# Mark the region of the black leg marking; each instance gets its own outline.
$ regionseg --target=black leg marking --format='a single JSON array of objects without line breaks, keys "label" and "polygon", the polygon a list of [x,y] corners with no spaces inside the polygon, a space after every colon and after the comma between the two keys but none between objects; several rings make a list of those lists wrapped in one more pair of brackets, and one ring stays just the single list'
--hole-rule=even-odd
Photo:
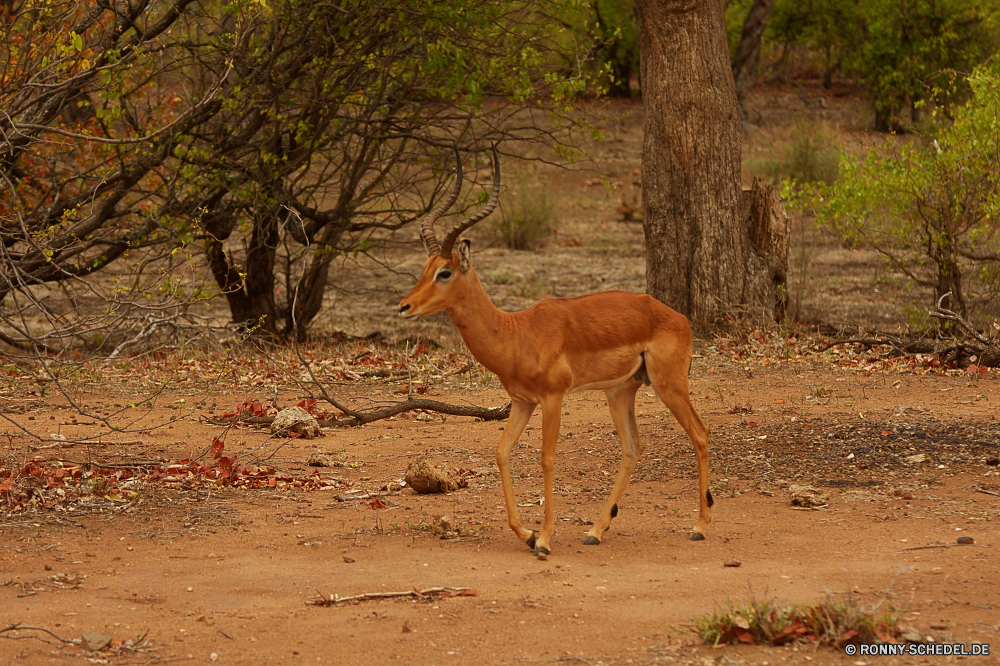
[{"label": "black leg marking", "polygon": [[714,501],[711,494],[710,490],[708,490],[707,492],[706,490],[707,503],[708,507],[710,507],[714,506]]},{"label": "black leg marking", "polygon": [[602,542],[597,538],[592,536],[588,536],[583,543],[583,545],[598,545]]},{"label": "black leg marking", "polygon": [[691,534],[690,539],[692,541],[696,541],[705,540],[705,536],[702,534],[696,532]]},{"label": "black leg marking", "polygon": [[533,550],[534,550],[536,541],[536,535],[533,531],[532,534],[528,541],[526,542],[528,547]]},{"label": "black leg marking", "polygon": [[611,518],[613,518],[617,517],[619,509],[617,504],[614,504],[611,510]]}]

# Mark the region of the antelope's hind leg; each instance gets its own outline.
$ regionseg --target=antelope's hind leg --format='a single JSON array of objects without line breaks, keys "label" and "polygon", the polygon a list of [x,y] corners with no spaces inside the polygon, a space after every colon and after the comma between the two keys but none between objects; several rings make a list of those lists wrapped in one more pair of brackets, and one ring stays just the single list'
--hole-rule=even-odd
[{"label": "antelope's hind leg", "polygon": [[619,434],[622,446],[622,461],[613,488],[599,517],[589,532],[584,545],[600,545],[603,533],[609,528],[611,520],[618,514],[618,504],[625,491],[643,448],[638,436],[634,406],[636,392],[643,382],[637,374],[623,383],[606,391],[613,422]]},{"label": "antelope's hind leg", "polygon": [[687,374],[690,363],[690,358],[672,353],[665,361],[646,353],[646,368],[656,393],[665,406],[670,410],[687,434],[695,449],[699,483],[699,517],[690,537],[692,541],[704,540],[706,527],[711,520],[710,507],[714,504],[709,487],[708,428],[696,412],[690,399]]},{"label": "antelope's hind leg", "polygon": [[496,459],[501,479],[509,525],[518,537],[527,544],[529,548],[534,549],[536,541],[535,533],[523,527],[516,502],[509,463],[511,451],[523,432],[536,406],[532,403],[513,401],[509,417],[496,451]]}]

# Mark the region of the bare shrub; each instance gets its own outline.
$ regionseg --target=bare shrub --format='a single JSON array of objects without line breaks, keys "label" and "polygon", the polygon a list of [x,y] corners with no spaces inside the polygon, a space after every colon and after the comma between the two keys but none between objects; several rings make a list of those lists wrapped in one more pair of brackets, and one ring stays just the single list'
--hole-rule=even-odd
[{"label": "bare shrub", "polygon": [[551,235],[554,225],[554,214],[555,204],[544,185],[538,182],[530,172],[515,169],[514,178],[514,186],[501,197],[501,215],[495,218],[487,228],[487,232],[491,241],[497,244],[501,244],[513,250],[527,250],[539,248]]},{"label": "bare shrub", "polygon": [[752,158],[748,160],[747,169],[752,173],[762,173],[773,185],[790,178],[800,184],[817,183],[832,184],[838,177],[839,146],[830,132],[823,124],[812,120],[802,120],[796,124],[792,130],[790,138],[780,149],[777,155],[771,158]]}]

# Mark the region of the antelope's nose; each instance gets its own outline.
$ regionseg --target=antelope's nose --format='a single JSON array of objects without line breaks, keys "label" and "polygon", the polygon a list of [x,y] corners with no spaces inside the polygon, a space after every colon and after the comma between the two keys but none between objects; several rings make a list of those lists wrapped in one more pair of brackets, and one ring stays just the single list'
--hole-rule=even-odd
[{"label": "antelope's nose", "polygon": [[409,316],[409,312],[411,309],[411,304],[403,302],[405,303],[400,304],[399,308],[399,315],[404,318]]}]

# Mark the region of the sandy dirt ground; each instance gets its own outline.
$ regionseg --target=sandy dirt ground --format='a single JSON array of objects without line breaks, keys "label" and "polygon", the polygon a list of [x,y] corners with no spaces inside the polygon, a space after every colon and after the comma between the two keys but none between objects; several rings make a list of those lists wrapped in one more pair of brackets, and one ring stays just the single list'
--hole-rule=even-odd
[{"label": "sandy dirt ground", "polygon": [[[228,429],[209,423],[245,402],[293,404],[306,394],[265,356],[142,359],[84,365],[70,387],[80,407],[127,430],[109,435],[101,423],[74,410],[51,384],[36,384],[14,370],[0,377],[0,456],[0,664],[411,664],[418,665],[543,663],[740,665],[952,663],[956,657],[868,657],[811,645],[784,647],[698,645],[693,619],[755,599],[785,604],[816,604],[827,598],[895,609],[915,632],[938,641],[989,644],[1000,655],[1000,589],[997,584],[1000,495],[997,373],[982,377],[933,367],[928,358],[878,359],[842,347],[816,355],[803,327],[697,341],[691,383],[693,401],[709,427],[714,515],[705,542],[688,541],[696,517],[695,462],[689,441],[649,391],[638,392],[639,429],[646,448],[605,541],[595,548],[581,544],[617,473],[621,452],[602,393],[573,394],[566,399],[556,469],[556,533],[550,558],[540,562],[508,529],[493,454],[503,423],[414,412],[357,428],[330,428],[317,440],[274,438],[260,428]],[[559,222],[540,252],[510,252],[474,229],[474,262],[492,299],[503,309],[519,310],[547,296],[572,296],[605,289],[645,290],[642,224],[622,219],[618,206],[639,200],[642,106],[610,108],[592,170],[539,170],[536,183],[552,196]],[[415,369],[412,383],[399,363],[378,365],[388,377],[365,379],[372,358],[404,354],[366,343],[314,352],[314,367],[333,392],[357,406],[401,398],[409,381],[425,398],[494,407],[507,401],[495,377],[473,365],[443,315],[399,329],[394,309],[424,262],[414,232],[373,260],[346,260],[334,268],[328,306],[314,328],[401,340],[428,344],[433,361]],[[930,299],[881,267],[874,253],[847,249],[800,217],[792,217],[790,297],[799,320],[891,329],[909,322],[903,306],[931,306]],[[745,156],[762,160],[780,151],[792,125],[807,113],[857,150],[873,140],[859,119],[857,95],[827,96],[818,88],[797,86],[755,97],[762,114],[746,127]],[[540,415],[535,415],[512,460],[520,509],[528,524],[541,524]],[[398,484],[409,464],[420,457],[458,470],[469,486],[448,494],[418,495]],[[467,587],[464,596],[424,595],[315,605],[315,597]],[[792,485],[808,484],[827,497],[821,507],[792,506]],[[334,457],[335,467],[310,467],[305,462],[319,447]],[[239,483],[224,483],[222,459],[239,471]],[[51,443],[50,434],[102,443]],[[972,663],[997,663],[993,656],[969,658]]]},{"label": "sandy dirt ground", "polygon": [[[567,397],[556,467],[556,534],[548,561],[540,561],[508,530],[493,454],[503,423],[414,413],[361,427],[328,429],[321,440],[273,438],[260,429],[226,429],[206,423],[246,397],[222,392],[169,426],[143,432],[134,443],[118,446],[77,444],[32,451],[29,437],[6,437],[4,464],[73,465],[83,462],[174,461],[205,455],[214,438],[225,440],[225,453],[278,471],[274,486],[235,488],[185,474],[94,490],[71,500],[36,488],[33,501],[0,515],[0,623],[44,628],[62,639],[80,639],[86,632],[113,638],[111,650],[63,644],[43,631],[7,631],[0,638],[0,663],[412,664],[515,663],[649,664],[943,663],[955,657],[850,657],[832,647],[703,646],[690,631],[693,618],[753,599],[806,605],[833,597],[890,605],[921,633],[943,642],[985,643],[1000,654],[997,522],[1000,518],[996,377],[908,370],[869,372],[851,362],[808,357],[764,364],[700,340],[690,382],[695,405],[712,430],[711,463],[715,509],[705,542],[687,540],[697,512],[693,454],[687,438],[650,392],[639,390],[637,412],[645,450],[616,519],[599,547],[582,546],[587,521],[595,519],[616,472],[621,452],[602,393],[581,393]],[[55,399],[41,400],[7,383],[8,417],[27,426],[81,439],[100,429]],[[540,415],[535,416],[512,458],[518,499],[528,524],[541,522]],[[197,388],[160,393],[152,410],[127,410],[130,388],[80,398],[92,413],[136,413],[139,427],[177,417],[180,402],[206,393]],[[419,495],[398,485],[409,463],[419,457],[460,470],[469,486],[448,494]],[[503,404],[503,392],[468,373],[430,387],[424,397],[489,406]],[[319,607],[309,598],[434,588],[471,588],[475,596],[373,599]],[[809,484],[829,497],[825,507],[792,507],[789,484]],[[398,382],[352,386],[357,395],[398,397]],[[339,467],[309,468],[304,462],[318,448],[335,455]],[[346,496],[363,491],[379,494],[383,509]],[[995,664],[996,657],[968,659]],[[297,396],[281,393],[285,405]]]}]

